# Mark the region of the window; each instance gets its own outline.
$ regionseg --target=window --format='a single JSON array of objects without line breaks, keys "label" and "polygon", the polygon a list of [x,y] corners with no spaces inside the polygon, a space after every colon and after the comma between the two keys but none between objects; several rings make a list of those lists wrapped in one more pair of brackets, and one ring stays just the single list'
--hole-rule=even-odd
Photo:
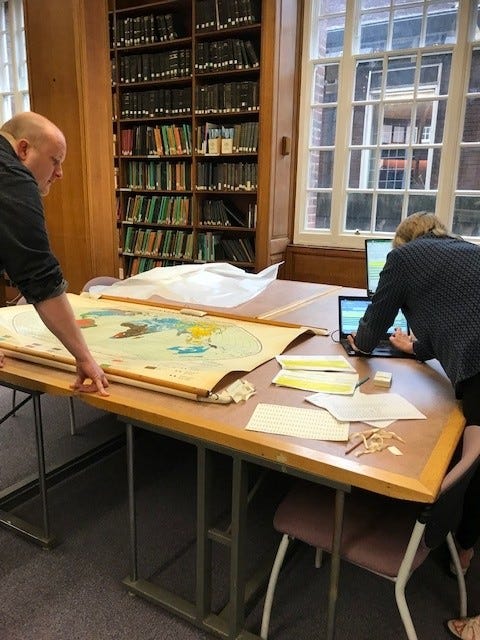
[{"label": "window", "polygon": [[22,0],[0,0],[0,122],[5,122],[16,113],[30,110],[29,101],[27,65]]},{"label": "window", "polygon": [[478,1],[446,2],[438,0],[305,0],[304,42],[302,60],[300,121],[307,124],[299,130],[299,155],[295,236],[295,243],[353,247],[363,247],[364,237],[391,236],[399,222],[413,212],[423,210],[435,211],[448,227],[466,237],[480,240],[480,26]]}]

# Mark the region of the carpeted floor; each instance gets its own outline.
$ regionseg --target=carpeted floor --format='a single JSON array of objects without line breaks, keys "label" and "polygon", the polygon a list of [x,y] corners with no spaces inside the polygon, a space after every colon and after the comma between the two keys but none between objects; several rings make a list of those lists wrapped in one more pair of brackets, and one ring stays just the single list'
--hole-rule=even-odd
[{"label": "carpeted floor", "polygon": [[[122,582],[129,572],[125,449],[120,450],[49,489],[51,525],[60,542],[55,548],[45,551],[6,530],[0,528],[0,640],[185,640],[214,638],[143,599],[129,595]],[[184,597],[191,597],[194,587],[195,517],[195,452],[192,446],[163,437],[147,434],[137,440],[137,484],[140,557],[140,574],[171,588]],[[328,564],[318,571],[313,564],[313,550],[300,545],[280,575],[271,622],[270,640],[308,640],[322,636],[326,618],[325,605],[328,586]],[[395,605],[393,584],[350,565],[342,563],[337,621],[337,640],[401,640],[406,636]],[[407,597],[420,640],[449,638],[442,622],[457,613],[456,582],[446,572],[446,552],[442,547],[414,574],[407,589]],[[124,429],[112,417],[76,402],[77,436],[69,435],[67,400],[43,396],[42,400],[47,456],[50,465]],[[30,403],[0,427],[0,491],[35,468],[32,411]],[[249,508],[250,565],[267,550],[274,548],[278,539],[271,526],[274,509],[291,479],[270,472]],[[228,523],[229,460],[218,455],[219,480],[216,485],[216,508],[219,521]],[[228,567],[224,551],[215,551],[214,603],[223,605],[223,587],[228,579]],[[471,613],[480,611],[479,560],[475,557],[467,579]],[[34,498],[16,510],[21,516],[39,520],[38,501]],[[259,631],[263,600],[248,615],[247,626],[253,633]],[[12,393],[0,387],[0,415],[8,409]]]}]

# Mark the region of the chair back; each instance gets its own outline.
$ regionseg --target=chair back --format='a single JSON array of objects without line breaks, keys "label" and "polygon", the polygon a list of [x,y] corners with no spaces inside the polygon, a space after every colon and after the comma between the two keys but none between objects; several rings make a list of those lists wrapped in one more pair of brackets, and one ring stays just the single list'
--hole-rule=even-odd
[{"label": "chair back", "polygon": [[435,503],[425,508],[419,518],[420,522],[424,522],[426,526],[424,536],[424,543],[428,548],[433,549],[443,542],[449,532],[455,532],[461,519],[463,506],[463,498],[468,485],[480,461],[480,426],[470,425],[465,428],[463,436],[463,444],[461,458],[447,474],[443,480],[439,496]]},{"label": "chair back", "polygon": [[86,282],[82,289],[83,292],[88,292],[92,286],[109,286],[119,281],[120,279],[116,277],[110,276],[98,276],[93,278]]}]

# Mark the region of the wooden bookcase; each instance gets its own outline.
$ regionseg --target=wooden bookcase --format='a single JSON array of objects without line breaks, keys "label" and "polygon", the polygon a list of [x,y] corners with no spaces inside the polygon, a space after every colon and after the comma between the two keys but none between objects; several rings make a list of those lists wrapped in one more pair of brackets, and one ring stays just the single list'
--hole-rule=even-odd
[{"label": "wooden bookcase", "polygon": [[226,261],[253,272],[284,259],[284,250],[291,236],[294,175],[290,145],[294,130],[296,71],[295,65],[297,10],[294,0],[163,0],[146,4],[128,0],[111,0],[109,7],[110,57],[112,72],[113,151],[116,205],[122,276],[127,277],[156,266],[211,261]]},{"label": "wooden bookcase", "polygon": [[46,3],[35,0],[24,0],[25,21],[31,109],[45,115],[61,128],[67,139],[67,156],[63,167],[64,177],[54,185],[44,202],[48,231],[53,250],[60,262],[71,292],[79,293],[86,282],[94,276],[118,275],[118,246],[114,214],[113,179],[112,175],[110,73],[108,62],[108,0],[50,0]]}]

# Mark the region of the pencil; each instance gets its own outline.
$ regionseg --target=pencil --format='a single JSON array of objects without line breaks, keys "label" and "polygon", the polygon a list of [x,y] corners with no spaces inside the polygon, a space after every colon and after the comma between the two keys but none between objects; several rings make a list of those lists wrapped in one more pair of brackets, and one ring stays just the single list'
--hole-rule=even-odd
[{"label": "pencil", "polygon": [[355,388],[357,388],[359,387],[370,379],[369,375],[368,377],[367,375],[366,377],[358,381],[356,385],[355,384]]}]

